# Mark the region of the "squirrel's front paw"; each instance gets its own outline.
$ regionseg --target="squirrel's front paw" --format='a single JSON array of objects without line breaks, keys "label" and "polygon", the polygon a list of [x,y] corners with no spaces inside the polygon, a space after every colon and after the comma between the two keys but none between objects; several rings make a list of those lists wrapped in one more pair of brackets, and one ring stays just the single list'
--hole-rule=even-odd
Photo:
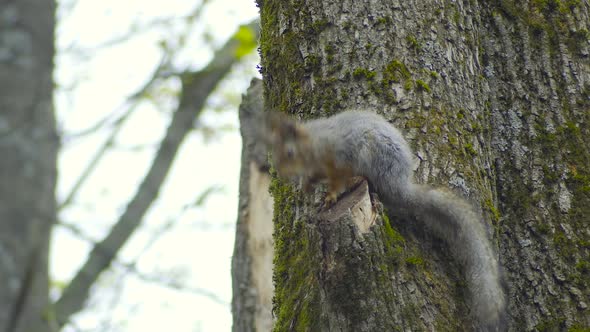
[{"label": "squirrel's front paw", "polygon": [[333,192],[328,192],[325,198],[324,203],[325,207],[330,207],[334,205],[337,201],[337,193]]}]

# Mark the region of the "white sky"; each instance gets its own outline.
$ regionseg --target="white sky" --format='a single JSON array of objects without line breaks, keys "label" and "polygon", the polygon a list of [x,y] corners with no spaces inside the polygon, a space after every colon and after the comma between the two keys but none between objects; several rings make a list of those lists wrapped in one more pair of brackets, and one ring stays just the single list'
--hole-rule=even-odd
[{"label": "white sky", "polygon": [[[135,235],[124,249],[120,261],[136,263],[139,270],[148,275],[158,270],[165,278],[178,279],[191,288],[205,289],[225,301],[225,306],[206,297],[172,290],[115,273],[104,274],[89,309],[76,317],[75,324],[80,330],[97,331],[163,331],[171,328],[175,331],[229,331],[231,327],[231,284],[230,265],[233,248],[241,142],[237,130],[224,131],[210,139],[195,131],[183,145],[158,200],[150,210],[139,233]],[[59,125],[65,137],[88,128],[117,109],[121,113],[127,110],[125,98],[145,83],[160,59],[162,42],[175,45],[174,35],[181,31],[180,24],[170,30],[145,27],[128,41],[95,51],[96,46],[125,34],[133,23],[149,22],[156,18],[188,15],[199,1],[79,0],[72,7],[70,0],[61,0],[60,5],[55,79],[58,87],[56,95],[56,109]],[[94,240],[102,239],[124,208],[147,170],[156,147],[168,123],[172,104],[160,95],[155,97],[164,107],[159,108],[143,101],[117,137],[116,148],[107,154],[75,199],[75,204],[63,210],[60,216],[62,220],[75,225]],[[174,64],[181,68],[198,68],[211,59],[211,45],[222,45],[240,23],[246,23],[258,15],[253,1],[212,0],[192,33],[188,35],[186,47],[174,57]],[[202,124],[212,127],[237,126],[237,101],[256,72],[257,57],[253,55],[233,72],[209,103],[211,108],[226,110],[203,114]],[[63,200],[98,148],[111,132],[106,128],[80,138],[66,139],[59,161],[58,199]],[[68,281],[84,261],[90,247],[87,242],[63,228],[56,227],[51,255],[51,277],[58,283]],[[136,258],[157,229],[171,220],[176,220],[175,227],[160,238],[140,259]],[[191,203],[205,190],[213,185],[223,187],[222,191],[211,196],[202,208],[189,208],[182,214],[182,208]],[[76,56],[72,49],[91,49],[85,56]],[[172,92],[177,86],[177,82],[171,81],[163,85]],[[203,32],[211,33],[211,42],[204,43]],[[140,145],[147,148],[134,152],[128,148]],[[104,326],[104,321],[113,322],[114,326]]]}]

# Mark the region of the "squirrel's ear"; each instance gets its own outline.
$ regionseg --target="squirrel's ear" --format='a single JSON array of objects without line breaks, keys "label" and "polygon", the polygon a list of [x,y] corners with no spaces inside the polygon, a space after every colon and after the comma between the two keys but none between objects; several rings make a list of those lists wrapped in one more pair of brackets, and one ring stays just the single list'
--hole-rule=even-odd
[{"label": "squirrel's ear", "polygon": [[258,114],[257,125],[255,126],[256,130],[255,134],[256,134],[257,139],[261,141],[266,144],[273,144],[277,137],[278,133],[277,129],[280,122],[280,116],[285,116],[277,112],[272,112],[268,111],[266,112],[262,112]]},{"label": "squirrel's ear", "polygon": [[297,122],[286,115],[282,113],[278,112],[269,112],[267,120],[267,124],[270,129],[271,133],[272,133],[282,139],[296,139],[299,135],[299,126]]}]

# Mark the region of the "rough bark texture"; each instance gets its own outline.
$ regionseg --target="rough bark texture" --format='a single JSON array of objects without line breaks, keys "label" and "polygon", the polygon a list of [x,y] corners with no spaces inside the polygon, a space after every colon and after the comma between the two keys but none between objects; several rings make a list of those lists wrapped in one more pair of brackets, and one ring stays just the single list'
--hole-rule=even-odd
[{"label": "rough bark texture", "polygon": [[0,286],[0,330],[9,332],[20,331],[49,332],[50,310],[48,303],[48,249],[51,226],[55,219],[56,207],[54,194],[56,177],[56,159],[59,140],[56,133],[52,99],[53,87],[52,77],[54,49],[53,42],[55,1],[3,1],[0,5]]},{"label": "rough bark texture", "polygon": [[[370,109],[383,115],[405,132],[418,158],[416,181],[453,188],[468,197],[482,212],[491,231],[503,268],[508,303],[507,329],[514,331],[546,331],[590,329],[590,98],[590,4],[585,0],[476,1],[393,1],[260,0],[262,29],[261,50],[266,107],[297,114],[303,118],[323,116],[348,108]],[[275,329],[316,331],[471,330],[479,328],[470,315],[460,266],[447,253],[441,242],[417,228],[411,220],[390,220],[384,215],[368,233],[361,234],[347,217],[327,218],[318,213],[317,197],[306,197],[287,184],[274,180],[271,186],[275,201]]]},{"label": "rough bark texture", "polygon": [[236,239],[232,261],[232,273],[233,295],[232,303],[233,323],[232,330],[238,332],[261,331],[270,331],[273,322],[271,313],[273,289],[272,277],[273,244],[272,237],[273,201],[268,190],[270,182],[269,167],[267,160],[267,154],[260,144],[256,144],[255,137],[257,122],[263,109],[262,82],[255,78],[243,99],[239,111],[243,144],[240,180],[239,206],[238,219],[236,227]]}]

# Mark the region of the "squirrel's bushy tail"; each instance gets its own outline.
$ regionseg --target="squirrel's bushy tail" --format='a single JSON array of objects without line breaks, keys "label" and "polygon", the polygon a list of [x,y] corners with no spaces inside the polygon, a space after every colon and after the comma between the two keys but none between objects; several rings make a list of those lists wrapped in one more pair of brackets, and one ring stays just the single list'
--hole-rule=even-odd
[{"label": "squirrel's bushy tail", "polygon": [[480,217],[466,201],[449,192],[411,183],[405,187],[411,189],[400,195],[398,193],[393,195],[398,204],[405,200],[402,208],[407,209],[406,212],[424,224],[425,228],[434,235],[442,239],[448,246],[452,254],[464,268],[469,289],[474,314],[482,325],[481,328],[485,330],[496,330],[501,329],[505,302],[504,293],[500,284],[499,268],[497,259]]}]

